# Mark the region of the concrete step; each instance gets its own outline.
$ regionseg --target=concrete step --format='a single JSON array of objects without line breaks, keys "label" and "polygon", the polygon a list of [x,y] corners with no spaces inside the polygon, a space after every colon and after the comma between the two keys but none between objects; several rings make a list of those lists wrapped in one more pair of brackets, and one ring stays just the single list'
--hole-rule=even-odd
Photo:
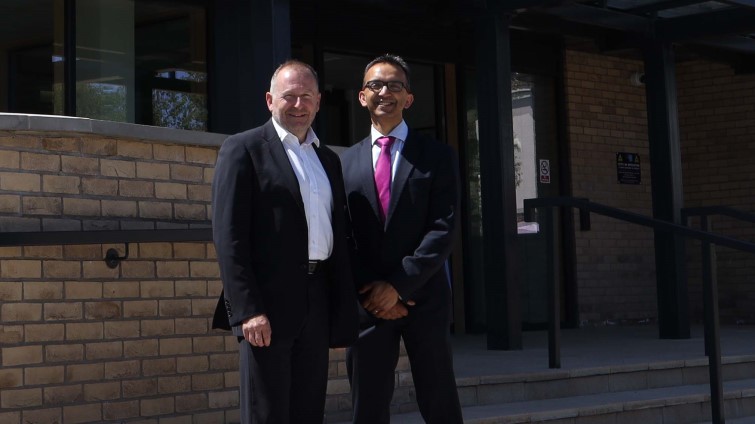
[{"label": "concrete step", "polygon": [[[557,424],[618,424],[641,423],[646,424],[697,423],[710,417],[710,388],[708,384],[708,358],[693,359],[563,370],[550,370],[517,374],[457,378],[457,385],[466,420],[475,424],[543,422]],[[755,415],[755,355],[722,357],[726,396],[727,416],[732,417]],[[414,387],[409,371],[398,376],[394,397],[392,422],[422,423],[414,400]],[[328,416],[328,423],[348,422],[351,413],[343,410]]]},{"label": "concrete step", "polygon": [[[565,370],[551,370],[521,374],[461,378],[456,380],[462,406],[471,406],[557,398],[586,395],[701,384],[707,384],[709,377],[707,357],[688,360],[680,360]],[[755,378],[755,355],[722,357],[722,373],[724,381],[728,381]],[[402,379],[407,386],[412,386],[411,377]]]},{"label": "concrete step", "polygon": [[[709,386],[705,384],[698,384],[640,390],[634,390],[519,402],[509,402],[477,406],[468,406],[463,409],[465,422],[472,424],[504,424],[527,423],[568,424],[655,424],[703,424],[710,416],[710,405]],[[727,423],[755,423],[755,379],[745,379],[724,383]],[[419,424],[424,422],[418,411],[392,415],[391,423],[402,424]]]},{"label": "concrete step", "polygon": [[[732,419],[728,418],[725,419],[725,424],[754,424],[755,422],[755,416],[745,416],[747,417],[736,418]],[[712,421],[708,420],[710,421],[705,421],[697,424],[712,424]]]}]

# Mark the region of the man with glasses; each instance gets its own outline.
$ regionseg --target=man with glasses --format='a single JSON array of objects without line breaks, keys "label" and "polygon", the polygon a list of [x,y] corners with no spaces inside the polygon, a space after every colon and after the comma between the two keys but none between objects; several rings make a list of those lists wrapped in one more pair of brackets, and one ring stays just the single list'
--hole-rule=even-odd
[{"label": "man with glasses", "polygon": [[369,136],[342,153],[343,171],[356,248],[354,267],[355,281],[360,294],[362,332],[359,339],[348,351],[347,365],[352,391],[354,423],[389,423],[396,368],[402,337],[409,358],[419,409],[426,423],[461,424],[462,419],[453,369],[449,332],[451,313],[451,292],[444,264],[451,251],[457,230],[459,202],[457,164],[449,147],[408,128],[402,113],[411,106],[414,100],[409,81],[409,67],[401,57],[385,54],[370,62],[366,67],[359,101],[369,112],[372,124]]}]

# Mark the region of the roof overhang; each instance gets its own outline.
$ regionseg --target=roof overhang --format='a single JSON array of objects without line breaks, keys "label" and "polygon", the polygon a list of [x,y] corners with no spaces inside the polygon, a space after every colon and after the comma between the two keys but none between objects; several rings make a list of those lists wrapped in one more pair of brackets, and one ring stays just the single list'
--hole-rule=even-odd
[{"label": "roof overhang", "polygon": [[475,6],[485,13],[499,13],[512,15],[512,27],[525,30],[591,38],[602,49],[608,52],[636,49],[648,42],[668,42],[700,55],[730,62],[737,65],[742,70],[755,70],[755,0],[589,0],[475,0]]}]

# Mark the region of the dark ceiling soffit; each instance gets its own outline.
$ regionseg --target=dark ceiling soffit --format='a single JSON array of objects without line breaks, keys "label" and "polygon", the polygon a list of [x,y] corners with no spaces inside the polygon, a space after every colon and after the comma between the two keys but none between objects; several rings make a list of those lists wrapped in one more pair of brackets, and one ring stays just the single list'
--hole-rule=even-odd
[{"label": "dark ceiling soffit", "polygon": [[572,4],[567,6],[545,7],[536,7],[529,10],[533,12],[554,15],[566,20],[572,21],[605,28],[641,34],[648,34],[650,29],[650,20],[644,17],[597,7],[578,4]]},{"label": "dark ceiling soffit", "polygon": [[[701,50],[706,56],[710,56],[709,52],[714,49],[722,50],[722,57],[732,57],[736,55],[750,55],[755,61],[755,40],[742,36],[721,36],[712,38],[704,39],[688,40],[678,44],[687,46],[694,50]],[[601,52],[608,54],[615,54],[629,51],[640,48],[646,39],[621,33],[604,32],[602,36],[598,37],[589,37],[594,39]]]},{"label": "dark ceiling soffit", "polygon": [[695,45],[705,46],[726,49],[735,52],[752,55],[755,55],[755,40],[745,37],[730,36],[728,37],[723,37],[707,40],[699,40],[694,42]]},{"label": "dark ceiling soffit", "polygon": [[755,56],[724,50],[717,45],[708,46],[701,44],[689,45],[685,47],[701,56],[706,57],[712,60],[730,64],[737,74],[748,74],[755,73]]},{"label": "dark ceiling soffit", "polygon": [[755,10],[737,8],[703,13],[675,18],[655,19],[639,16],[613,10],[578,4],[572,4],[568,6],[544,7],[536,7],[529,9],[527,13],[546,14],[556,16],[564,20],[599,27],[627,32],[642,36],[673,42],[688,41],[726,35],[755,33]]},{"label": "dark ceiling soffit", "polygon": [[477,8],[491,12],[508,13],[523,9],[529,9],[537,7],[552,7],[572,3],[572,1],[566,0],[473,0],[474,4]]},{"label": "dark ceiling soffit", "polygon": [[639,15],[687,6],[702,3],[703,3],[707,0],[665,0],[652,2],[635,7],[624,9],[621,10],[624,12],[631,13]]},{"label": "dark ceiling soffit", "polygon": [[755,0],[717,0],[718,2],[734,6],[738,6],[747,8],[751,8],[755,9]]},{"label": "dark ceiling soffit", "polygon": [[[512,27],[565,34],[589,36],[597,40],[604,40],[601,49],[622,51],[640,45],[649,38],[710,48],[718,48],[737,54],[755,54],[755,39],[745,35],[755,33],[755,0],[717,0],[737,7],[672,18],[653,18],[614,9],[561,0],[513,0],[507,1],[477,0],[478,4],[484,4],[489,8],[484,12],[514,13]],[[660,0],[647,4],[646,12],[690,5],[705,2],[700,0]],[[638,13],[639,7],[631,11]]]},{"label": "dark ceiling soffit", "polygon": [[522,31],[546,34],[555,37],[570,36],[595,40],[601,51],[607,46],[603,41],[607,41],[612,53],[639,48],[641,40],[646,38],[635,34],[629,35],[625,32],[611,28],[599,27],[586,23],[563,20],[554,15],[540,14],[518,14],[512,19],[511,28]]},{"label": "dark ceiling soffit", "polygon": [[729,9],[725,10],[656,21],[656,37],[669,41],[680,41],[734,34],[755,33],[755,10]]},{"label": "dark ceiling soffit", "polygon": [[555,35],[568,35],[595,38],[603,37],[608,33],[613,34],[614,37],[625,36],[626,33],[610,27],[596,27],[593,22],[580,22],[561,19],[559,16],[550,14],[528,12],[530,13],[514,14],[510,28],[526,31],[532,31]]}]

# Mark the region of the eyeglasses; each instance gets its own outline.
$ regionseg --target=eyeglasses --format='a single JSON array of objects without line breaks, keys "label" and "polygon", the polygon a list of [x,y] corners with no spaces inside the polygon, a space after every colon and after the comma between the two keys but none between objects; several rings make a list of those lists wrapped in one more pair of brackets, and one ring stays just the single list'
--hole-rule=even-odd
[{"label": "eyeglasses", "polygon": [[390,92],[398,93],[402,91],[406,86],[402,81],[390,81],[372,80],[367,82],[366,82],[363,88],[367,88],[374,92],[380,92],[386,86]]}]

